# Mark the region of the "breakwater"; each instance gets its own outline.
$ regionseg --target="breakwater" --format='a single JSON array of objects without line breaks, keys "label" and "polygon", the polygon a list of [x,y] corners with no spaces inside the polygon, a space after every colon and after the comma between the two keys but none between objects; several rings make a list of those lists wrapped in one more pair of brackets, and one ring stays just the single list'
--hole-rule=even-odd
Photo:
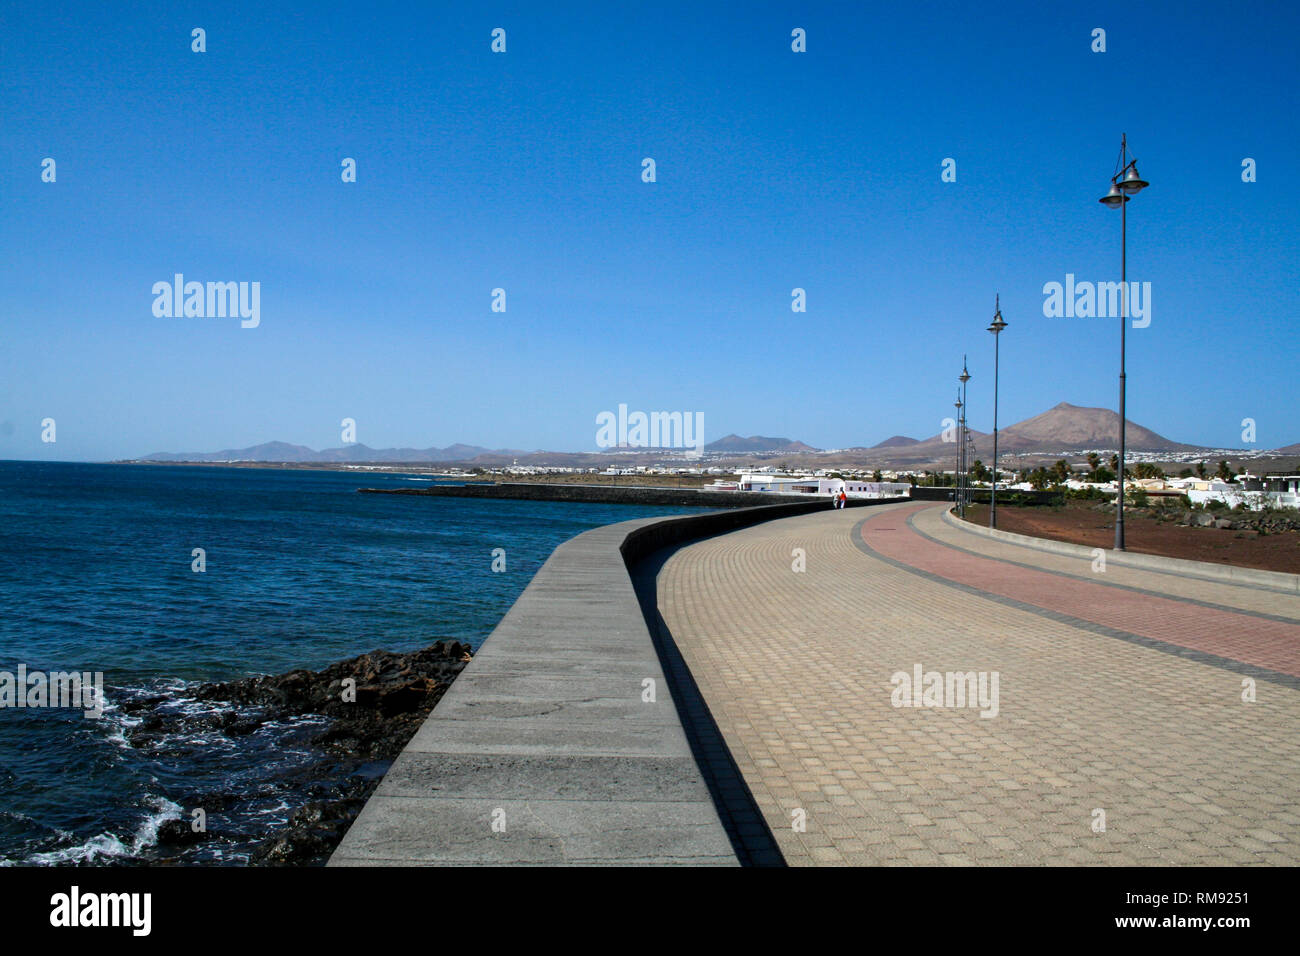
[{"label": "breakwater", "polygon": [[[422,488],[359,488],[360,493],[491,499],[533,500],[656,506],[692,506],[728,509],[739,509],[804,501],[819,503],[821,507],[830,507],[829,497],[824,495],[795,495],[770,492],[739,492],[628,485],[603,485],[514,482],[435,485]],[[1007,505],[1020,504],[1056,505],[1064,502],[1064,495],[1058,491],[1016,491],[999,488],[999,501]],[[940,501],[953,499],[952,487],[918,487],[911,488],[910,497],[915,500]],[[871,499],[849,498],[848,505],[855,507],[896,499]],[[988,502],[990,495],[988,489],[972,489],[971,501]]]},{"label": "breakwater", "polygon": [[[435,485],[423,488],[360,488],[360,493],[448,497],[629,504],[653,506],[693,506],[732,509],[796,503],[806,498],[805,502],[830,509],[830,498],[823,495],[788,495],[769,492],[738,492],[702,490],[687,488],[660,488],[648,486],[505,482],[458,485]],[[861,499],[849,499],[849,505],[859,505],[867,502]]]}]

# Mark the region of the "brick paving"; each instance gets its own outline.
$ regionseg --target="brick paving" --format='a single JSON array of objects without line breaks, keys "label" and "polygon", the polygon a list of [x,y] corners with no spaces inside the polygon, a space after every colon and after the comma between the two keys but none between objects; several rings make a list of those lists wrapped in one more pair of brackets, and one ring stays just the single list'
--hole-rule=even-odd
[{"label": "brick paving", "polygon": [[[1300,692],[1297,688],[1300,606],[1286,594],[1113,567],[1101,581],[1089,580],[1078,562],[943,527],[940,507],[909,504],[783,519],[693,544],[670,556],[658,575],[659,609],[783,855],[790,864],[1024,864],[1135,865],[1286,864],[1300,863]],[[998,672],[998,715],[984,719],[976,706],[904,706],[890,678],[919,664],[925,672]],[[803,549],[806,571],[794,571],[794,549]],[[1252,683],[1257,699],[1243,702],[1243,682]]]},{"label": "brick paving", "polygon": [[[1112,586],[1143,590],[1155,580],[1158,592],[1164,596],[1180,597],[1189,602],[1205,602],[1220,606],[1273,615],[1300,623],[1300,596],[1295,592],[1269,591],[1261,588],[1171,573],[1156,573],[1110,562],[1101,574],[1093,570],[1093,558],[1079,558],[1026,547],[1017,543],[985,538],[977,544],[980,554],[1014,564],[1031,566],[1035,569],[1108,583]],[[972,533],[941,519],[942,509],[919,509],[907,519],[923,534],[956,548],[969,549],[976,546]]]},{"label": "brick paving", "polygon": [[[947,546],[920,533],[898,534],[893,519],[886,522],[866,521],[860,528],[861,539],[869,550],[909,566],[985,592],[1136,635],[1300,677],[1300,622],[1281,621],[1243,614],[1240,610],[1189,603],[1176,596],[1168,597],[1112,586],[1100,572],[1090,580],[1049,573]],[[902,512],[913,532],[933,526],[920,517],[935,517],[938,510],[932,506],[914,506]],[[1287,601],[1300,608],[1300,597],[1237,587],[1257,602],[1276,606]],[[970,538],[957,542],[967,550],[977,539]]]}]

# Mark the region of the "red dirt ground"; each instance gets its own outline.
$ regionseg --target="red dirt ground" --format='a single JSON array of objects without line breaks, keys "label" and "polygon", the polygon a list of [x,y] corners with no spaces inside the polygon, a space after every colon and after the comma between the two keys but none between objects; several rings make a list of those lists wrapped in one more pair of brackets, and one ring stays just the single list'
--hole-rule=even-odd
[{"label": "red dirt ground", "polygon": [[[1290,532],[1260,536],[1256,532],[1181,526],[1125,510],[1125,542],[1127,551],[1282,572],[1300,573],[1300,533]],[[1068,501],[1064,507],[1021,507],[998,505],[998,530],[1109,549],[1114,545],[1114,513],[1096,510],[1092,502]],[[968,508],[967,519],[984,526],[988,525],[988,505],[973,505]]]}]

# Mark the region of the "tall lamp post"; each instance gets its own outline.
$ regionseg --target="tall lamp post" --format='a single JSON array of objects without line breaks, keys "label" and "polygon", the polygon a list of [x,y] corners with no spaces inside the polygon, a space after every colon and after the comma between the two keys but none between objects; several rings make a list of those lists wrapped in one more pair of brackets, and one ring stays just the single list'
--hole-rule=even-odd
[{"label": "tall lamp post", "polygon": [[1000,314],[1000,293],[995,298],[995,316],[987,331],[993,333],[995,337],[995,402],[993,426],[993,467],[990,514],[990,528],[996,528],[996,494],[998,478],[998,393],[999,371],[999,351],[1000,333],[1007,325]]},{"label": "tall lamp post", "polygon": [[967,405],[966,384],[971,377],[967,371],[966,356],[963,355],[963,371],[959,379],[961,383],[961,398],[962,406],[960,424],[960,434],[962,446],[961,506],[960,515],[965,518],[966,507],[969,502],[969,459],[967,443],[968,435],[966,423],[967,419]]},{"label": "tall lamp post", "polygon": [[966,469],[966,499],[967,505],[973,502],[974,492],[974,480],[972,475],[973,463],[978,450],[973,435],[968,427],[966,431],[967,446]]},{"label": "tall lamp post", "polygon": [[960,478],[964,447],[961,434],[962,411],[963,405],[960,389],[954,404],[957,415],[956,427],[958,431],[957,440],[957,454],[954,475],[954,506],[958,515],[962,517],[960,494]]},{"label": "tall lamp post", "polygon": [[1126,134],[1122,134],[1121,152],[1117,165],[1118,171],[1112,175],[1110,191],[1098,201],[1111,208],[1119,207],[1121,211],[1121,338],[1119,388],[1120,437],[1118,459],[1118,487],[1115,550],[1125,550],[1124,529],[1124,479],[1126,424],[1126,373],[1125,366],[1127,311],[1129,292],[1126,279],[1126,207],[1130,198],[1150,184],[1141,179],[1136,168],[1136,159],[1130,159],[1127,149]]}]

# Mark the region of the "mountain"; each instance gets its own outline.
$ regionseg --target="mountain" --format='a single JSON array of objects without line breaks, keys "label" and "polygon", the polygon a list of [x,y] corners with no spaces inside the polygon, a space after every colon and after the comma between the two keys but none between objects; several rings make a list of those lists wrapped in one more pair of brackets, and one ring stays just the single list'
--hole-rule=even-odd
[{"label": "mountain", "polygon": [[141,460],[156,461],[265,461],[288,462],[317,461],[319,453],[309,447],[278,441],[273,441],[242,449],[230,449],[209,453],[176,453],[158,452],[144,456]]},{"label": "mountain", "polygon": [[743,437],[731,434],[705,445],[705,452],[714,454],[729,453],[756,453],[763,452],[786,453],[812,453],[820,450],[801,442],[788,439],[759,436]]},{"label": "mountain", "polygon": [[273,441],[241,449],[229,449],[208,453],[171,453],[159,452],[144,456],[142,460],[153,461],[217,462],[248,461],[290,463],[379,462],[442,462],[467,461],[487,454],[508,455],[513,454],[505,450],[494,451],[478,446],[457,444],[442,448],[413,449],[409,448],[373,449],[363,444],[352,444],[341,447],[316,451],[308,447],[279,441]]},{"label": "mountain", "polygon": [[905,436],[896,435],[882,441],[870,447],[874,449],[902,447],[919,444],[919,440]]},{"label": "mountain", "polygon": [[[1119,415],[1110,409],[1082,407],[1062,402],[1043,413],[1000,429],[998,439],[1000,451],[1015,453],[1050,453],[1085,450],[1112,450],[1118,447]],[[1163,452],[1193,451],[1200,447],[1174,442],[1130,420],[1126,430],[1126,447],[1132,451]],[[938,457],[947,457],[946,448],[953,449],[953,441],[944,442],[942,432],[905,449],[907,455],[938,452]],[[992,434],[968,429],[982,454],[992,450]]]},{"label": "mountain", "polygon": [[1300,442],[1298,442],[1275,450],[1278,454],[1283,456],[1300,455]]},{"label": "mountain", "polygon": [[[1058,456],[1087,450],[1110,451],[1118,448],[1118,414],[1108,409],[1083,407],[1062,402],[1040,414],[1000,429],[998,439],[999,452],[1003,454]],[[951,467],[956,455],[956,445],[951,432],[946,442],[941,432],[920,441],[891,445],[893,438],[853,456],[855,461],[901,468]],[[1126,447],[1133,452],[1180,452],[1195,451],[1200,447],[1174,442],[1130,420],[1127,425]],[[990,462],[993,442],[991,434],[969,429],[975,457]]]},{"label": "mountain", "polygon": [[[1036,451],[1104,449],[1118,447],[1119,414],[1109,409],[1081,407],[1062,402],[1047,411],[1001,430],[999,434],[999,448],[1011,451]],[[1126,447],[1134,451],[1161,452],[1191,451],[1198,447],[1172,441],[1129,420],[1126,429]]]}]

